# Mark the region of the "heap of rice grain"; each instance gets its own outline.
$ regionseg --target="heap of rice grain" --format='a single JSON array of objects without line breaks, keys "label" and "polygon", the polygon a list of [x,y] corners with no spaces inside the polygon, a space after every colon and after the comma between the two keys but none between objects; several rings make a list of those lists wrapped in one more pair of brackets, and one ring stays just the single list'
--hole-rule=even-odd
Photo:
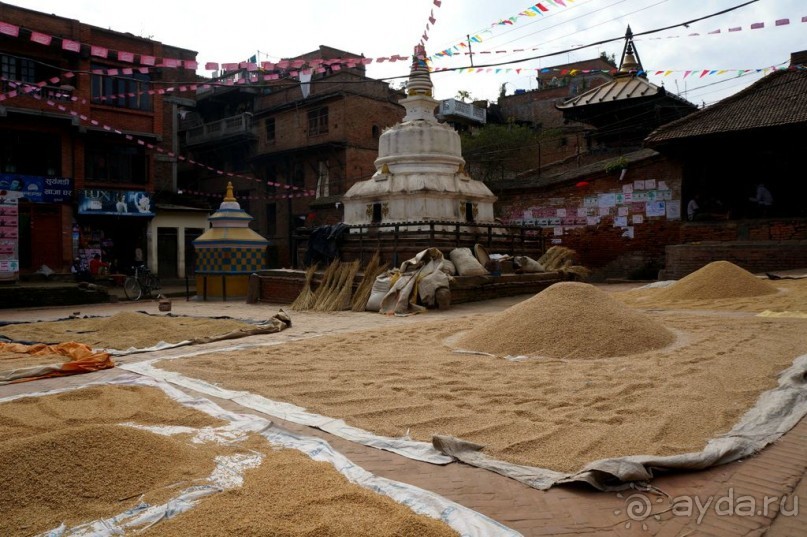
[{"label": "heap of rice grain", "polygon": [[562,282],[553,285],[529,299],[513,306],[484,321],[457,342],[457,347],[500,355],[536,355],[557,358],[600,358],[630,355],[664,347],[673,342],[674,336],[667,328],[645,314],[626,306],[590,284],[574,282]]},{"label": "heap of rice grain", "polygon": [[653,297],[660,300],[711,300],[716,299],[750,297],[772,294],[779,292],[773,285],[755,276],[749,272],[727,261],[715,261],[688,275],[672,285],[660,291]]}]

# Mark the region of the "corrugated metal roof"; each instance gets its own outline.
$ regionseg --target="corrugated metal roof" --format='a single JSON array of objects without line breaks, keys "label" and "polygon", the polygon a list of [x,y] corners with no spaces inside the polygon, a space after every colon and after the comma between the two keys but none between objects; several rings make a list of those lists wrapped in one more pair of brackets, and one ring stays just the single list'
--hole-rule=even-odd
[{"label": "corrugated metal roof", "polygon": [[780,71],[774,72],[734,95],[686,117],[667,124],[650,133],[645,140],[645,144],[656,144],[679,139],[746,130],[791,125],[807,125],[807,69],[801,68],[796,70]]}]

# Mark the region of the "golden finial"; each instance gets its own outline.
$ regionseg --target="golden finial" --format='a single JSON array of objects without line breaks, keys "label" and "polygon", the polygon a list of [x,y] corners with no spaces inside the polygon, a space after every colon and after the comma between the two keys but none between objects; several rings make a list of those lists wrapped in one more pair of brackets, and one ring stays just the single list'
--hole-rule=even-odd
[{"label": "golden finial", "polygon": [[389,175],[390,173],[389,167],[388,167],[387,163],[384,163],[382,166],[381,173]]},{"label": "golden finial", "polygon": [[225,197],[223,201],[228,202],[232,202],[236,201],[236,197],[235,199],[233,192],[233,187],[232,182],[228,182],[227,187],[227,189]]}]

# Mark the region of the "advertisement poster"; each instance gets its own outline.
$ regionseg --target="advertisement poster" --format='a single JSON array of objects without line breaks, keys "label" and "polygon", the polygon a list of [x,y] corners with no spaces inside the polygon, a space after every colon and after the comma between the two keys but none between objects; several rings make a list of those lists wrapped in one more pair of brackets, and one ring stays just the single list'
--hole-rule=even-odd
[{"label": "advertisement poster", "polygon": [[154,217],[150,196],[145,191],[120,191],[93,189],[79,190],[79,214],[89,215],[93,214],[142,217]]},{"label": "advertisement poster", "polygon": [[21,196],[21,192],[0,190],[0,281],[17,280],[19,269],[18,244],[18,200]]},{"label": "advertisement poster", "polygon": [[71,201],[73,193],[73,179],[64,177],[49,177],[12,174],[0,174],[0,190],[19,192],[20,196],[33,203],[67,203]]}]

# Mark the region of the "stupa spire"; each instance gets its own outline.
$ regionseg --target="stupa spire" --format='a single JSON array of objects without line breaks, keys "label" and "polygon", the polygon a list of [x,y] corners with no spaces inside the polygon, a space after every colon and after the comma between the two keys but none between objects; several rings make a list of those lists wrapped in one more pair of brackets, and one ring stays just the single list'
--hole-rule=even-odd
[{"label": "stupa spire", "polygon": [[420,95],[433,96],[433,85],[430,77],[425,47],[419,44],[415,46],[414,51],[413,60],[410,71],[410,76],[407,85],[407,95],[410,96]]}]

